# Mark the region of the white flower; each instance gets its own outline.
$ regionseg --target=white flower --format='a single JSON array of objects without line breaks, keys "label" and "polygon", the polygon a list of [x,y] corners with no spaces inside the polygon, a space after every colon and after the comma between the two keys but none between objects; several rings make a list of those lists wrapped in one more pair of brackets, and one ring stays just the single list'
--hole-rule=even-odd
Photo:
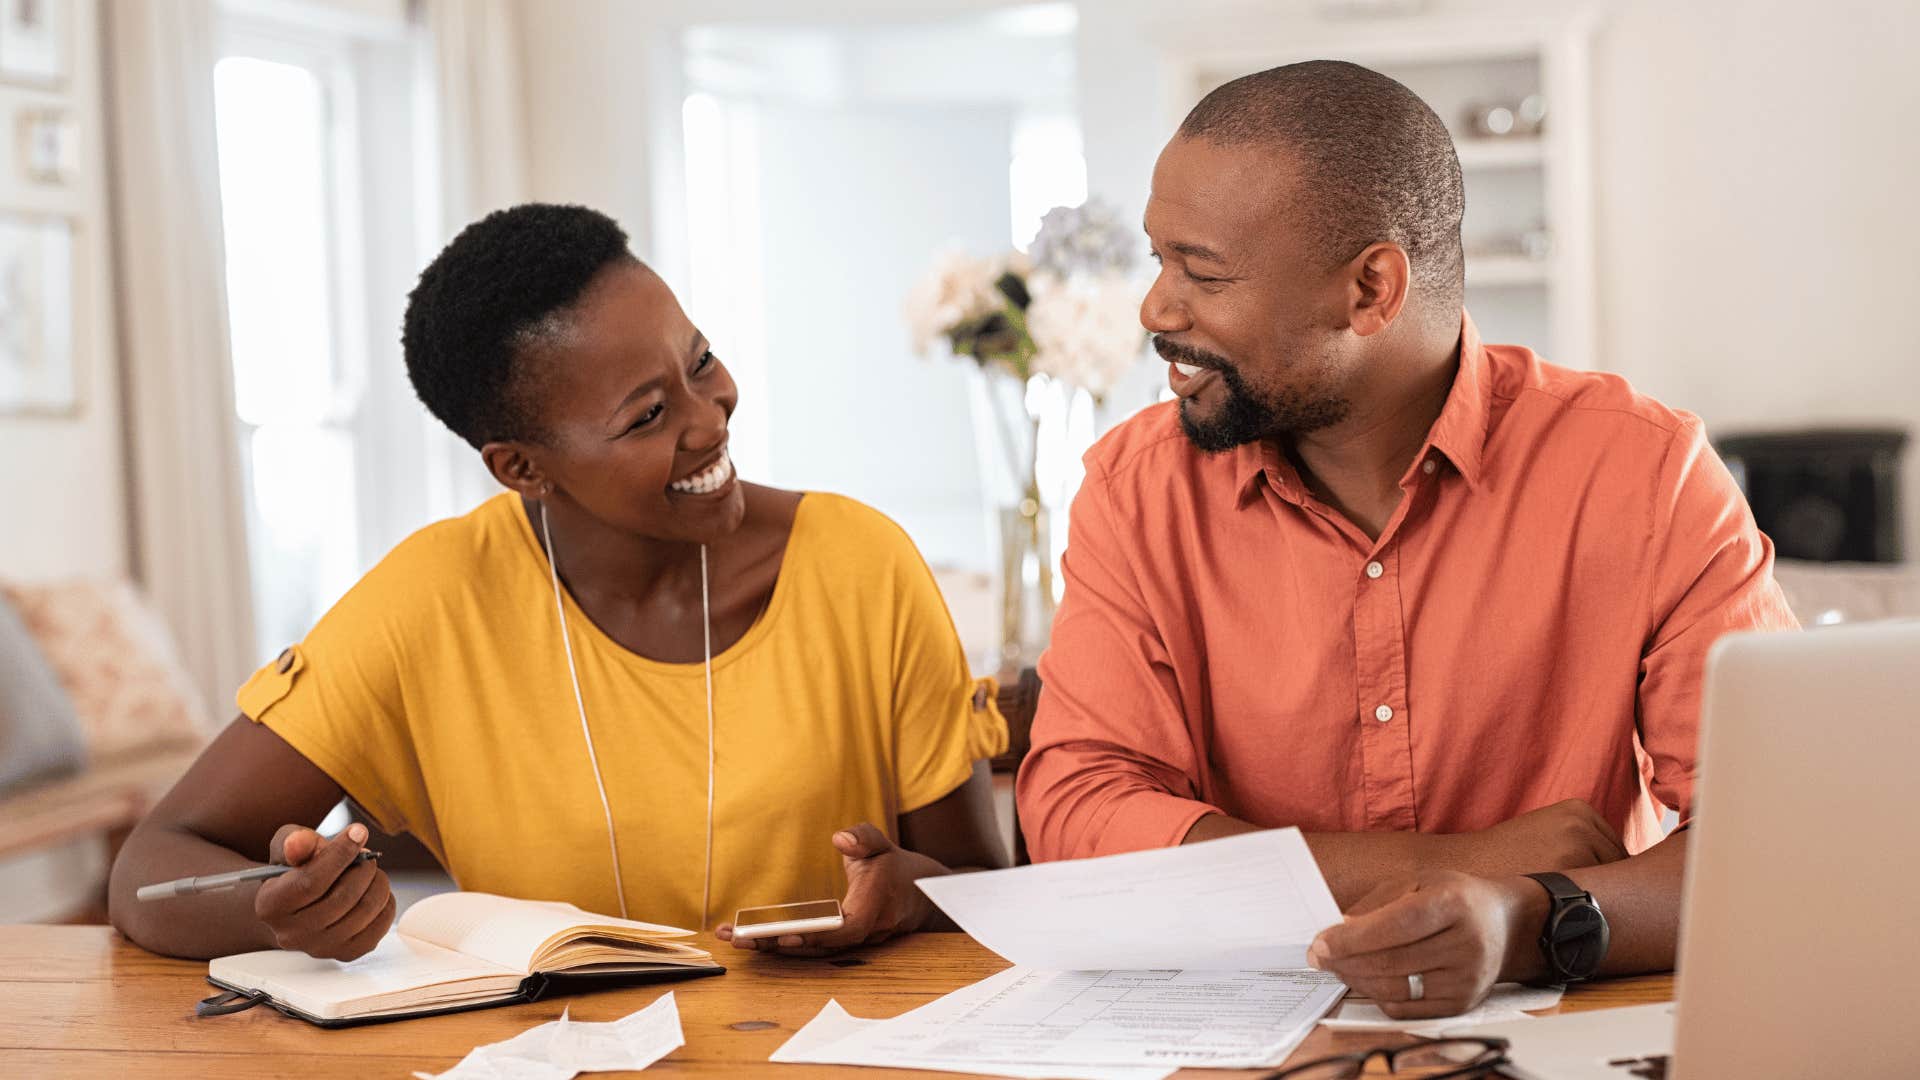
[{"label": "white flower", "polygon": [[1028,329],[1037,350],[1032,369],[1089,392],[1100,399],[1141,357],[1146,334],[1138,319],[1143,290],[1137,283],[1116,275],[1078,276],[1065,280],[1045,272],[1035,274],[1028,282],[1033,302],[1026,312]]},{"label": "white flower", "polygon": [[939,257],[931,271],[906,296],[904,312],[916,354],[925,355],[933,344],[962,323],[983,317],[1002,308],[1006,300],[995,284],[1005,269],[1004,260],[978,259],[959,252],[950,252]]},{"label": "white flower", "polygon": [[1140,244],[1138,230],[1126,228],[1115,209],[1094,199],[1078,207],[1059,206],[1048,211],[1029,247],[1033,263],[1037,268],[1068,278],[1082,275],[1125,274],[1131,270]]}]

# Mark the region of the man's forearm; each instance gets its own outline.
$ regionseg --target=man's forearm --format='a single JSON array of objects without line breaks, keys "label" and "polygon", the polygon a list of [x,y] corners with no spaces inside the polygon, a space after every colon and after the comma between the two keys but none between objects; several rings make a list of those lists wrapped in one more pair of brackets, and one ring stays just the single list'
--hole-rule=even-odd
[{"label": "man's forearm", "polygon": [[[1304,837],[1337,904],[1344,911],[1384,883],[1401,879],[1425,869],[1466,869],[1451,863],[1449,836],[1395,831],[1351,833],[1304,833]],[[1191,843],[1262,830],[1260,826],[1220,814],[1210,814],[1197,821],[1181,842]]]},{"label": "man's forearm", "polygon": [[[1304,836],[1337,902],[1344,912],[1383,885],[1402,885],[1415,876],[1432,871],[1453,871],[1505,882],[1523,874],[1551,870],[1570,874],[1577,880],[1594,868],[1620,864],[1626,853],[1612,829],[1584,802],[1569,800],[1537,809],[1487,830],[1449,834],[1396,831],[1348,833],[1308,832]],[[1193,825],[1182,842],[1193,842],[1254,831],[1260,826],[1219,814],[1208,814]],[[1510,898],[1515,903],[1536,899],[1515,889]],[[1545,892],[1528,880],[1542,898]]]},{"label": "man's forearm", "polygon": [[[1619,862],[1562,872],[1592,896],[1608,922],[1611,942],[1598,974],[1614,976],[1670,971],[1675,967],[1683,882],[1690,834],[1681,830],[1638,855]],[[1546,890],[1530,878],[1508,880],[1519,906],[1501,978],[1518,981],[1539,981],[1551,975],[1538,942],[1552,907]]]}]

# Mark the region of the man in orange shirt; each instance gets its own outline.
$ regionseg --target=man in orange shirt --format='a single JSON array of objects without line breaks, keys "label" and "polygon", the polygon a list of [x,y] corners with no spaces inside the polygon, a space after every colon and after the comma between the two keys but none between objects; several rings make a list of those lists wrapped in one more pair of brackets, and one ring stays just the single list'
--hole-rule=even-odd
[{"label": "man in orange shirt", "polygon": [[1635,394],[1620,378],[1553,367],[1525,348],[1483,344],[1463,309],[1462,174],[1445,125],[1405,86],[1351,63],[1311,62],[1246,76],[1208,94],[1159,156],[1144,224],[1161,270],[1140,311],[1180,400],[1143,411],[1090,451],[1064,566],[1068,589],[1040,670],[1045,686],[1017,796],[1036,859],[1082,857],[1298,825],[1349,918],[1316,941],[1311,958],[1400,1017],[1447,1016],[1477,1003],[1497,979],[1567,980],[1672,967],[1688,834],[1661,835],[1661,806],[1690,816],[1701,676],[1708,647],[1726,631],[1795,625],[1771,572],[1773,552],[1695,418]]}]

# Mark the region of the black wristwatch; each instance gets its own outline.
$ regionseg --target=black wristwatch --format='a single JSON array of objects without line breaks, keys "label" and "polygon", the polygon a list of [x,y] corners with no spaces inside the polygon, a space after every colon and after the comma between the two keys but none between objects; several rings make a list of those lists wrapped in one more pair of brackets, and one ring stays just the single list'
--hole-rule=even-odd
[{"label": "black wristwatch", "polygon": [[1539,943],[1556,983],[1575,983],[1587,980],[1597,972],[1606,954],[1610,940],[1609,925],[1593,897],[1564,875],[1549,872],[1526,875],[1543,885],[1553,902]]}]

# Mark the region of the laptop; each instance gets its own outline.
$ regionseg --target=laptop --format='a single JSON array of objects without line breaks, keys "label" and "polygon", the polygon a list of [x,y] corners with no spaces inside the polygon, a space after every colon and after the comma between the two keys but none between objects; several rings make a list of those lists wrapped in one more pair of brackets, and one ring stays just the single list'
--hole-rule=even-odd
[{"label": "laptop", "polygon": [[1791,633],[1731,635],[1716,645],[1707,665],[1700,759],[1674,1003],[1592,1011],[1467,1029],[1511,1040],[1509,1073],[1527,1080],[1685,1080],[1920,1077],[1920,814],[1920,622],[1886,622]]}]

